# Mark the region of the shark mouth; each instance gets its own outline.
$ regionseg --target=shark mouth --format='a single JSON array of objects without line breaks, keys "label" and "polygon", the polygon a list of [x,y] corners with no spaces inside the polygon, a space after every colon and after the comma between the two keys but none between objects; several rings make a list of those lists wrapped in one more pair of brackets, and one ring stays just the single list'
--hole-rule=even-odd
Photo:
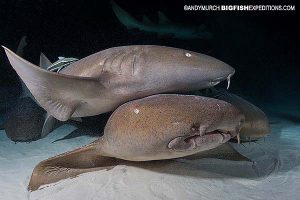
[{"label": "shark mouth", "polygon": [[184,136],[177,137],[170,141],[167,147],[173,150],[179,151],[196,150],[194,149],[201,150],[206,150],[214,148],[228,141],[232,138],[236,136],[236,134],[234,134],[228,131],[214,130],[216,131],[207,132],[202,135],[198,134],[187,136],[188,137]]},{"label": "shark mouth", "polygon": [[228,90],[230,86],[231,81],[230,81],[232,76],[233,76],[234,73],[231,74],[226,77],[222,77],[214,80],[210,82],[210,86],[214,86],[220,83],[221,81],[226,80],[227,81],[227,85],[226,89]]}]

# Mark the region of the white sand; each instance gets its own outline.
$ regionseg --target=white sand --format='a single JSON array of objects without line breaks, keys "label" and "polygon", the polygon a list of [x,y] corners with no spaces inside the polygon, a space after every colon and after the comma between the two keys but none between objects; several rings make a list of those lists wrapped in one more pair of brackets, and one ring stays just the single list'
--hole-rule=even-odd
[{"label": "white sand", "polygon": [[23,143],[15,144],[8,139],[4,132],[0,131],[0,200],[21,200],[25,199],[38,200],[73,200],[120,199],[124,200],[145,199],[224,199],[279,199],[298,199],[300,194],[300,124],[276,118],[271,118],[272,123],[272,135],[264,141],[258,141],[262,145],[256,144],[233,145],[238,150],[255,161],[254,165],[250,163],[211,159],[193,160],[179,159],[174,162],[159,162],[143,168],[120,165],[109,171],[100,171],[83,174],[76,178],[64,180],[50,185],[40,190],[30,193],[26,189],[33,167],[40,161],[63,152],[74,149],[90,142],[95,139],[86,136],[62,141],[55,143],[51,142],[70,133],[74,128],[70,126],[64,126],[54,132],[44,139],[27,144]]}]

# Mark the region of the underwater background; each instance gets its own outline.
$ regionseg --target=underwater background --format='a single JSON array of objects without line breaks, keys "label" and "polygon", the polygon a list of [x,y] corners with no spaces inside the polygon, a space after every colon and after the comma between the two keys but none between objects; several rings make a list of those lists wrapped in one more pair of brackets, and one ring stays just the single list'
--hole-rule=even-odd
[{"label": "underwater background", "polygon": [[[145,44],[163,45],[186,49],[210,55],[227,63],[237,69],[232,81],[232,90],[238,90],[241,94],[246,95],[262,103],[275,106],[284,104],[289,107],[299,103],[299,60],[296,55],[299,51],[299,32],[296,12],[244,12],[184,11],[182,6],[196,3],[192,1],[121,1],[116,3],[138,20],[142,22],[142,17],[147,16],[153,23],[158,21],[157,12],[161,11],[174,23],[179,23],[188,26],[199,26],[203,24],[212,35],[212,39],[181,39],[175,38],[170,35],[161,35],[138,30],[128,30],[116,17],[111,7],[110,1],[64,1],[48,1],[36,0],[29,1],[0,1],[1,10],[0,15],[1,29],[0,38],[1,44],[15,50],[22,36],[27,36],[27,45],[24,51],[24,57],[34,63],[38,62],[40,52],[44,52],[53,62],[60,56],[82,58],[93,53],[115,46]],[[17,75],[9,64],[4,65],[3,62],[8,63],[3,50],[0,54],[1,64],[1,77],[0,82],[1,88],[19,86]],[[1,91],[2,97],[17,95],[18,91]],[[203,4],[213,3],[209,1],[199,1]]]},{"label": "underwater background", "polygon": [[[129,29],[120,22],[112,8],[110,0],[95,1],[87,1],[4,0],[0,2],[0,43],[16,52],[20,40],[26,35],[26,44],[23,50],[23,58],[37,65],[41,51],[52,61],[56,61],[58,56],[79,58],[83,58],[98,51],[117,46],[145,44],[169,46],[185,49],[209,55],[221,60],[235,68],[236,72],[231,80],[230,91],[245,98],[263,110],[269,117],[272,129],[271,138],[267,141],[266,146],[270,153],[283,147],[283,152],[275,152],[279,161],[274,165],[278,172],[283,173],[292,170],[299,174],[300,157],[300,101],[299,22],[299,13],[296,6],[296,11],[285,12],[259,11],[244,12],[240,11],[184,11],[184,5],[203,4],[215,4],[215,1],[128,1],[114,0],[118,5],[141,23],[146,17],[155,24],[159,23],[158,11],[162,12],[169,19],[168,23],[184,25],[182,30],[187,27],[193,27],[197,30],[204,30],[208,32],[210,36],[201,38],[182,38],[169,34],[162,34],[136,29]],[[76,140],[68,140],[55,146],[51,142],[66,135],[56,130],[55,134],[50,134],[49,140],[41,140],[41,143],[22,143],[17,146],[6,137],[4,131],[0,132],[0,164],[1,171],[6,173],[0,173],[0,179],[13,185],[2,187],[6,190],[0,191],[5,200],[9,200],[10,194],[14,187],[26,187],[32,169],[38,161],[92,141],[90,137]],[[5,121],[6,115],[17,102],[22,92],[20,80],[8,61],[3,49],[0,49],[0,105],[1,121]],[[17,170],[25,169],[26,178],[18,186],[10,179],[12,171],[8,170],[14,166],[14,159],[18,160]],[[289,4],[296,5],[295,1],[269,1],[268,4]],[[294,188],[292,193],[290,189],[289,196],[278,196],[279,200],[284,197],[295,198],[298,188]],[[286,180],[277,185],[289,183],[287,176],[281,176],[271,181]],[[18,158],[27,155],[33,155],[34,159],[24,162]],[[218,1],[218,4],[241,4],[241,1]],[[300,177],[295,175],[291,183],[295,185],[300,184]],[[32,199],[44,199],[42,194],[38,194]],[[262,1],[250,1],[249,4],[262,4]],[[43,154],[43,147],[49,147],[49,152]],[[222,83],[217,87],[226,88],[226,83]],[[48,199],[51,199],[51,191],[47,191]],[[248,189],[257,184],[252,181]],[[257,144],[252,144],[251,151],[255,148]],[[67,132],[73,128],[66,127]],[[12,198],[19,197],[16,193]],[[264,180],[265,185],[270,180]],[[266,190],[265,195],[272,190]],[[180,28],[174,31],[180,32]],[[11,157],[6,155],[11,153]]]}]

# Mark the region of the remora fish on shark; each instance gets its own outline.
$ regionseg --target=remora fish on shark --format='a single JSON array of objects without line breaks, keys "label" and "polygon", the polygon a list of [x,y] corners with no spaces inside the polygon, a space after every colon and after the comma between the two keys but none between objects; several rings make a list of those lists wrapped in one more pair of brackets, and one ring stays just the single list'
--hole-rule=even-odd
[{"label": "remora fish on shark", "polygon": [[138,45],[136,46],[125,46],[112,48],[98,52],[71,64],[67,67],[62,69],[59,73],[50,72],[23,59],[5,47],[4,48],[8,58],[14,69],[24,82],[37,101],[47,112],[58,120],[65,121],[73,117],[81,117],[97,115],[103,113],[114,110],[120,105],[131,100],[155,94],[170,92],[179,92],[190,91],[210,87],[216,85],[225,79],[229,81],[235,70],[224,62],[206,55],[186,50],[169,47],[149,45]]},{"label": "remora fish on shark", "polygon": [[41,185],[56,182],[62,179],[75,176],[82,173],[110,168],[123,162],[114,158],[130,161],[143,161],[169,159],[191,155],[218,147],[237,135],[243,125],[244,117],[235,107],[228,103],[223,101],[211,98],[188,95],[165,95],[159,94],[128,102],[119,107],[110,117],[105,127],[103,136],[89,145],[54,157],[41,162],[37,165],[33,171],[29,185],[29,190],[37,190]]}]

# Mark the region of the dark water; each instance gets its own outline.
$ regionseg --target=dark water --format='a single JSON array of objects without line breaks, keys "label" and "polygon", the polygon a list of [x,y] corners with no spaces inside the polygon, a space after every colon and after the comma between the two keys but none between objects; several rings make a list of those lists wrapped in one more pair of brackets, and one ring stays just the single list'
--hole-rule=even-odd
[{"label": "dark water", "polygon": [[[109,1],[51,1],[40,0],[26,1],[18,0],[12,1],[5,0],[0,2],[0,43],[15,51],[22,36],[26,35],[28,44],[24,50],[24,57],[34,63],[38,62],[39,52],[44,52],[53,62],[60,56],[82,58],[98,51],[115,46],[137,44],[151,44],[171,46],[192,50],[213,56],[231,65],[237,70],[232,82],[231,90],[249,98],[259,104],[278,105],[284,104],[290,107],[299,106],[299,80],[300,74],[298,57],[299,51],[299,34],[297,16],[297,12],[188,12],[183,10],[184,4],[200,4],[195,1],[123,1],[117,0],[116,2],[138,20],[142,20],[142,16],[147,15],[153,23],[158,20],[157,11],[161,11],[175,23],[179,23],[189,26],[197,26],[203,23],[213,35],[213,39],[177,39],[168,35],[162,36],[137,30],[128,31],[118,20],[112,10]],[[0,82],[2,102],[7,101],[20,93],[20,85],[16,74],[11,66],[7,64],[7,59],[2,49],[0,53],[1,75]],[[295,4],[291,1],[283,1],[279,4]],[[211,0],[202,2],[212,4]],[[253,5],[260,1],[252,1]]]}]

